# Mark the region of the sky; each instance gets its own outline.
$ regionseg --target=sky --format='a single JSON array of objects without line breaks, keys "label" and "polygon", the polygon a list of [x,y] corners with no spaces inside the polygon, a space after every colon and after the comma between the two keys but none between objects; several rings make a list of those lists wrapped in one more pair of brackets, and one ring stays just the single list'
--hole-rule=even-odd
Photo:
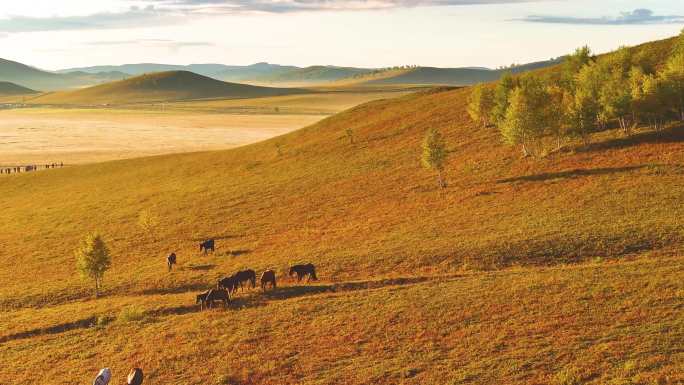
[{"label": "sky", "polygon": [[314,65],[334,65],[378,68],[399,65],[415,65],[445,67],[495,67],[544,60],[566,54],[580,46],[588,45],[597,53],[609,51],[623,45],[631,45],[676,35],[684,28],[684,0],[670,0],[331,0],[0,0],[0,57],[51,70],[84,66],[150,62],[174,64],[209,63],[244,65],[261,62],[303,66]]}]

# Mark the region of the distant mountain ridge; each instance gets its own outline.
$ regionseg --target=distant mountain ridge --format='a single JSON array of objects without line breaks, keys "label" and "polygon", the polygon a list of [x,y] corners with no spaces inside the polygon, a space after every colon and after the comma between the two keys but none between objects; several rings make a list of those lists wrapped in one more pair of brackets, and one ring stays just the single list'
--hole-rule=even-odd
[{"label": "distant mountain ridge", "polygon": [[123,79],[123,78],[131,76],[121,72],[112,71],[99,73],[88,73],[80,71],[76,71],[68,73],[56,73],[42,70],[14,61],[4,59],[0,59],[0,81],[10,82],[18,85],[36,90],[48,91],[82,87],[100,83]]},{"label": "distant mountain ridge", "polygon": [[60,91],[86,87],[125,79],[145,74],[173,71],[186,71],[223,81],[273,86],[298,85],[320,85],[337,82],[346,82],[356,84],[412,84],[435,85],[469,85],[479,82],[496,80],[506,70],[516,73],[550,66],[558,63],[561,58],[517,66],[508,69],[490,69],[476,67],[454,68],[414,67],[398,67],[387,69],[344,67],[328,65],[309,66],[304,68],[263,62],[245,66],[235,66],[211,63],[203,64],[177,65],[150,63],[96,66],[66,69],[54,72],[46,71],[11,60],[0,59],[0,81],[10,82],[30,89],[44,91]]},{"label": "distant mountain ridge", "polygon": [[171,71],[187,71],[196,73],[205,76],[227,81],[237,81],[254,80],[264,76],[271,76],[300,69],[299,67],[291,66],[286,66],[262,62],[246,66],[228,65],[211,63],[205,64],[173,65],[167,64],[147,63],[129,64],[109,66],[107,65],[64,69],[56,72],[66,74],[77,72],[83,72],[93,74],[113,71],[127,74],[133,76],[149,73]]},{"label": "distant mountain ridge", "polygon": [[[425,67],[400,67],[389,69],[346,67],[327,65],[318,65],[303,67],[280,65],[263,62],[245,66],[214,64],[200,64],[176,65],[149,63],[129,64],[114,66],[99,66],[65,69],[57,72],[63,74],[72,74],[76,72],[94,74],[113,73],[123,73],[133,76],[148,73],[168,71],[188,71],[220,80],[264,84],[319,84],[342,81],[349,81],[360,83],[366,81],[377,84],[431,84],[470,85],[478,82],[495,80],[507,69],[515,73],[551,66],[560,62],[560,58],[517,66],[506,69],[492,69],[481,67],[447,68]],[[391,75],[388,71],[394,71]]]}]

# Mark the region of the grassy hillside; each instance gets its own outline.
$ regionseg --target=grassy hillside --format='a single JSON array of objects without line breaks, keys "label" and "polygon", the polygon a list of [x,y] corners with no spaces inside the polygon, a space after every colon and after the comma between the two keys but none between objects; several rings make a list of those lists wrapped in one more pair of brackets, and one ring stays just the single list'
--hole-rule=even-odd
[{"label": "grassy hillside", "polygon": [[451,68],[417,67],[384,70],[361,73],[339,80],[340,83],[362,85],[440,85],[465,86],[483,82],[489,82],[499,79],[504,72],[520,73],[550,67],[559,63],[561,58],[550,60],[520,65],[507,69],[494,70],[485,68]]},{"label": "grassy hillside", "polygon": [[129,75],[118,72],[105,72],[97,73],[75,72],[66,74],[56,73],[45,71],[14,61],[4,59],[0,59],[0,81],[12,82],[32,89],[46,91],[74,88],[86,86],[114,80],[121,80]]},{"label": "grassy hillside", "polygon": [[37,91],[9,82],[0,81],[0,96],[21,95],[25,95],[36,94]]},{"label": "grassy hillside", "polygon": [[[117,374],[136,364],[144,367],[154,383],[183,384],[367,384],[676,384],[684,381],[682,304],[684,300],[683,257],[684,126],[670,126],[663,132],[640,130],[627,138],[609,130],[593,137],[587,147],[577,144],[541,160],[521,159],[518,150],[501,145],[497,131],[473,126],[465,111],[469,89],[439,89],[398,98],[367,103],[285,136],[233,150],[127,160],[7,177],[0,186],[0,246],[0,322],[6,326],[0,337],[1,382],[31,383],[37,371],[62,384],[87,381],[102,366],[112,366]],[[244,294],[228,310],[196,311],[193,294],[238,268],[277,269],[280,279],[290,263],[306,261],[317,264],[322,282],[308,287],[286,280],[277,292]],[[88,285],[75,274],[73,250],[84,234],[95,229],[103,233],[114,257],[112,270],[105,276],[106,298],[92,301]],[[449,143],[446,192],[438,190],[434,174],[420,167],[420,143],[428,127],[441,129]],[[143,209],[159,217],[159,226],[151,236],[140,231],[136,220]],[[196,242],[211,236],[217,239],[216,255],[198,255]],[[168,274],[162,258],[173,249],[179,256],[180,268]],[[345,138],[348,128],[353,131],[354,144]]]},{"label": "grassy hillside", "polygon": [[275,74],[268,74],[264,76],[259,76],[253,79],[258,82],[287,83],[324,83],[338,80],[356,75],[370,72],[371,70],[367,69],[348,67],[326,66],[312,66],[304,68],[299,68],[284,72]]},{"label": "grassy hillside", "polygon": [[143,75],[128,79],[73,91],[52,93],[33,99],[31,103],[42,104],[121,104],[217,98],[247,98],[284,95],[302,93],[307,91],[297,89],[271,88],[224,82],[186,71],[169,71]]}]

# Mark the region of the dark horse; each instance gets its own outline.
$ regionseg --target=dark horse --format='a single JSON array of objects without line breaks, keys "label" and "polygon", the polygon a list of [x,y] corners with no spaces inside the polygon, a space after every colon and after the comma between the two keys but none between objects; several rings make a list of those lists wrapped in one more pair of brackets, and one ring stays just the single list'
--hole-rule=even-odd
[{"label": "dark horse", "polygon": [[197,295],[196,298],[196,304],[198,304],[200,305],[200,309],[201,311],[204,307],[206,303],[206,300],[208,295],[211,290],[208,290],[204,292]]},{"label": "dark horse", "polygon": [[215,249],[214,239],[209,239],[199,244],[200,248],[200,252],[204,251],[205,255],[209,250],[214,253]]},{"label": "dark horse", "polygon": [[210,289],[207,294],[204,302],[207,309],[208,308],[213,308],[214,302],[219,301],[223,302],[224,309],[227,306],[230,300],[229,295],[227,290],[223,289]]},{"label": "dark horse", "polygon": [[256,283],[256,274],[254,270],[248,269],[246,270],[237,272],[234,276],[235,280],[236,280],[240,287],[244,292],[244,288],[243,283],[246,282],[251,283],[251,287],[255,289]]},{"label": "dark horse", "polygon": [[265,291],[268,284],[270,284],[272,289],[276,289],[276,276],[274,271],[272,270],[268,270],[263,272],[260,281],[262,290]]},{"label": "dark horse", "polygon": [[318,279],[316,275],[315,268],[313,264],[309,263],[310,264],[296,265],[292,266],[289,271],[289,276],[292,277],[296,272],[298,282],[302,280],[303,277],[308,275],[307,282],[311,280],[317,281]]},{"label": "dark horse", "polygon": [[237,289],[239,285],[239,284],[235,276],[229,276],[231,277],[226,277],[219,280],[217,284],[217,288],[220,289],[225,289],[230,293],[228,294],[234,293]]},{"label": "dark horse", "polygon": [[171,271],[173,266],[174,265],[178,262],[176,260],[176,256],[175,252],[172,252],[167,258],[167,263],[169,271]]}]

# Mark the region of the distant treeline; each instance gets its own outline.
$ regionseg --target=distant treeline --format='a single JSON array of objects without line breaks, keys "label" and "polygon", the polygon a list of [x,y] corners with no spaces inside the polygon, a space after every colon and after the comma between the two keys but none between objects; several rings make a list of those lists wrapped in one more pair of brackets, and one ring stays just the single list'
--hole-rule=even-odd
[{"label": "distant treeline", "polygon": [[565,58],[559,69],[526,74],[514,77],[510,72],[504,74],[495,86],[481,84],[474,87],[469,102],[468,111],[473,120],[483,126],[494,125],[499,129],[505,141],[512,145],[521,145],[524,155],[539,156],[553,149],[562,147],[569,139],[581,139],[586,143],[592,133],[604,130],[612,126],[619,126],[626,135],[635,127],[644,123],[659,131],[666,123],[673,120],[684,120],[684,30],[662,60],[652,45],[637,49],[622,47],[618,51],[599,57],[594,56],[586,45]]},{"label": "distant treeline", "polygon": [[420,67],[417,65],[405,65],[403,66],[397,66],[381,68],[372,70],[365,72],[359,73],[352,76],[352,78],[360,78],[377,75],[389,72],[395,71],[415,69]]}]

